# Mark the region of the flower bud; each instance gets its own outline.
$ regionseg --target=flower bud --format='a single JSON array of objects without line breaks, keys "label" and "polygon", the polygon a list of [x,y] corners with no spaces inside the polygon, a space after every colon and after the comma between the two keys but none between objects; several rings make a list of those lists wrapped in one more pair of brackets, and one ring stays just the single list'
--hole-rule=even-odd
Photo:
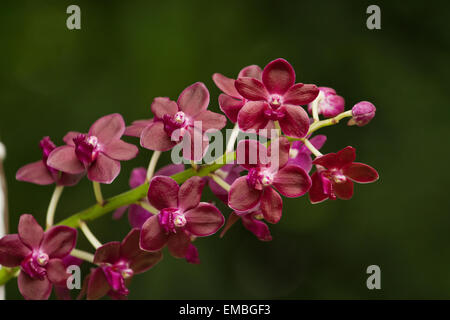
[{"label": "flower bud", "polygon": [[352,119],[349,120],[348,125],[352,125],[363,126],[369,123],[375,115],[376,110],[375,106],[371,103],[366,101],[362,101],[354,105],[352,109]]},{"label": "flower bud", "polygon": [[324,117],[329,118],[334,117],[341,113],[345,110],[345,102],[344,98],[338,95],[334,89],[326,87],[319,87],[319,94],[316,99],[312,102],[308,104],[308,110],[311,114],[313,113],[312,108],[316,105],[318,112],[318,114],[322,114]]}]

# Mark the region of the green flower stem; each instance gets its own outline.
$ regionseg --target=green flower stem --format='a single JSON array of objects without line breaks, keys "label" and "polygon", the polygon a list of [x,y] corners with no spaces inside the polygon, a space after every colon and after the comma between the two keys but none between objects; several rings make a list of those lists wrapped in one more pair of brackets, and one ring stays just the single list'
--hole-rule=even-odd
[{"label": "green flower stem", "polygon": [[321,128],[332,125],[336,124],[341,120],[344,118],[348,117],[352,117],[352,112],[353,111],[349,110],[340,114],[335,117],[325,120],[314,122],[310,127],[308,133],[308,135]]},{"label": "green flower stem", "polygon": [[93,181],[93,187],[94,193],[96,200],[99,205],[103,205],[104,203],[104,201],[101,189],[100,183]]},{"label": "green flower stem", "polygon": [[229,192],[231,187],[230,184],[229,184],[225,181],[219,176],[213,173],[210,173],[209,176],[221,187],[226,191]]},{"label": "green flower stem", "polygon": [[93,264],[94,259],[94,255],[88,252],[83,251],[78,249],[73,249],[70,254],[71,255],[74,257],[84,260]]},{"label": "green flower stem", "polygon": [[47,212],[46,219],[46,226],[47,230],[49,228],[53,225],[54,217],[57,205],[59,201],[61,195],[64,188],[63,186],[59,186],[57,185],[54,190]]}]

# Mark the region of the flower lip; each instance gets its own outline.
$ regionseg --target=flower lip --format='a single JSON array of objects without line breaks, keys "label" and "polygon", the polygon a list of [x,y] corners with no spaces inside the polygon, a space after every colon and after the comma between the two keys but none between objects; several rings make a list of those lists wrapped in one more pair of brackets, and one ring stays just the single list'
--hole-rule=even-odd
[{"label": "flower lip", "polygon": [[166,132],[168,136],[172,136],[172,133],[177,130],[180,129],[186,128],[188,125],[188,121],[187,117],[184,112],[180,111],[173,116],[166,114],[164,115],[162,120],[164,125],[164,131]]},{"label": "flower lip", "polygon": [[48,264],[49,258],[47,254],[39,252],[34,251],[21,262],[21,270],[33,278],[44,279],[47,274],[47,270],[44,267]]},{"label": "flower lip", "polygon": [[272,185],[272,184],[274,180],[274,174],[270,172],[267,170],[262,170],[258,168],[253,168],[249,170],[247,177],[247,182],[249,185],[251,187],[258,190],[262,190],[265,187]]},{"label": "flower lip", "polygon": [[40,266],[46,266],[48,264],[49,260],[49,256],[45,253],[41,252],[41,254],[40,252],[36,258],[36,260]]},{"label": "flower lip", "polygon": [[187,222],[186,218],[184,214],[180,212],[178,208],[167,208],[162,210],[161,210],[158,216],[158,220],[160,224],[166,233],[177,233],[177,228],[181,228],[185,226]]},{"label": "flower lip", "polygon": [[94,135],[89,136],[85,134],[80,134],[73,139],[75,146],[75,153],[77,157],[82,163],[86,165],[90,164],[96,160],[101,149],[101,145],[98,138]]},{"label": "flower lip", "polygon": [[271,106],[275,109],[281,106],[282,102],[282,96],[277,94],[271,94],[268,101]]}]

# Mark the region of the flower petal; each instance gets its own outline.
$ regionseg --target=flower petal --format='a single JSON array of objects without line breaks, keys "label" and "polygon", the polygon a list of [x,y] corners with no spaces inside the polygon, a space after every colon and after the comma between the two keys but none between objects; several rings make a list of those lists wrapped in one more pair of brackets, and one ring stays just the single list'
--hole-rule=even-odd
[{"label": "flower petal", "polygon": [[140,246],[142,250],[151,251],[158,251],[166,245],[168,240],[168,236],[161,227],[158,220],[158,216],[152,216],[144,223],[141,230],[140,239]]},{"label": "flower petal", "polygon": [[301,152],[294,158],[290,159],[290,163],[297,165],[304,169],[308,174],[312,168],[312,159],[310,154]]},{"label": "flower petal", "polygon": [[200,264],[200,262],[198,250],[192,243],[190,243],[186,254],[185,257],[185,258],[188,263],[195,264]]},{"label": "flower petal", "polygon": [[50,258],[63,258],[68,255],[69,255],[75,246],[77,237],[77,230],[73,228],[65,226],[54,226],[44,233],[44,237],[40,246],[41,250],[48,254]]},{"label": "flower petal", "polygon": [[75,175],[62,172],[57,182],[58,185],[67,186],[73,186],[77,184],[83,177],[84,176],[84,172],[80,174],[77,174]]},{"label": "flower petal", "polygon": [[47,300],[51,294],[52,286],[50,282],[46,277],[41,280],[38,278],[33,278],[24,272],[20,272],[18,279],[18,286],[19,290],[23,297],[27,300]]},{"label": "flower petal", "polygon": [[29,214],[24,214],[20,216],[18,228],[18,234],[21,241],[31,249],[39,248],[39,246],[44,236],[44,232],[41,226],[37,222],[33,216]]},{"label": "flower petal", "polygon": [[254,78],[247,77],[243,77],[235,80],[235,86],[240,95],[245,98],[252,101],[267,100],[269,96],[269,94],[266,89],[262,82]]},{"label": "flower petal", "polygon": [[121,258],[120,253],[120,251],[121,243],[117,241],[112,241],[114,242],[109,242],[101,246],[96,250],[94,258],[94,262],[95,264],[106,263],[114,264],[115,263]]},{"label": "flower petal", "polygon": [[244,105],[244,101],[240,98],[239,100],[225,94],[220,94],[219,99],[219,106],[221,110],[228,118],[232,123],[236,123],[238,118],[238,114]]},{"label": "flower petal", "polygon": [[130,160],[134,158],[135,158],[138,153],[138,149],[135,145],[128,143],[125,142],[121,140],[114,140],[110,142],[112,143],[107,144],[104,149],[103,151],[106,155],[115,160]]},{"label": "flower petal", "polygon": [[53,284],[66,286],[66,282],[70,274],[66,273],[66,268],[62,260],[60,259],[51,259],[46,266],[48,279]]},{"label": "flower petal", "polygon": [[282,95],[295,83],[295,72],[291,65],[285,60],[280,58],[270,62],[264,69],[262,73],[262,81],[267,90],[272,94],[274,93]]},{"label": "flower petal", "polygon": [[147,220],[149,218],[153,215],[152,214],[143,208],[141,206],[132,204],[129,208],[128,219],[131,227],[136,228],[141,228],[142,226]]},{"label": "flower petal", "polygon": [[354,148],[350,146],[348,146],[338,152],[337,154],[341,167],[345,165],[349,164],[355,161],[356,157],[356,153]]},{"label": "flower petal", "polygon": [[100,268],[96,268],[91,274],[89,279],[87,291],[87,299],[90,300],[97,300],[101,298],[107,294],[111,289],[111,288],[102,269]]},{"label": "flower petal", "polygon": [[158,97],[153,100],[153,101],[151,105],[151,110],[157,118],[162,119],[164,115],[168,114],[168,115],[172,116],[176,114],[178,111],[178,106],[176,102],[169,99],[170,98],[164,97]]},{"label": "flower petal", "polygon": [[153,119],[150,119],[146,120],[139,120],[132,122],[132,124],[125,129],[124,135],[129,136],[136,137],[140,137],[142,133],[142,132],[145,128],[153,123]]},{"label": "flower petal", "polygon": [[[317,149],[320,150],[326,142],[327,138],[325,135],[317,135],[309,139],[310,143]],[[309,151],[309,153],[311,153],[309,149],[305,146],[303,146],[304,148],[305,149]]]},{"label": "flower petal", "polygon": [[160,169],[155,172],[154,176],[171,176],[175,174],[179,173],[185,170],[184,164],[180,163],[182,164],[171,164],[167,165]]},{"label": "flower petal", "polygon": [[269,150],[262,144],[256,140],[241,140],[238,144],[236,151],[236,155],[237,163],[243,167],[248,170],[259,167],[262,165],[269,164],[270,160],[269,154]]},{"label": "flower petal", "polygon": [[269,147],[270,157],[270,162],[273,166],[274,165],[278,162],[278,168],[285,166],[289,159],[290,144],[289,140],[285,137],[279,137],[278,140],[278,144],[277,149],[275,149],[276,145],[273,141]]},{"label": "flower petal", "polygon": [[266,117],[264,111],[270,107],[266,102],[260,101],[251,101],[246,103],[238,113],[238,123],[241,130],[246,131],[250,129],[256,130],[263,129],[266,127],[269,121]]},{"label": "flower petal", "polygon": [[197,82],[183,90],[178,99],[178,105],[181,110],[189,116],[193,117],[202,112],[206,110],[208,106],[210,97],[209,96],[209,92],[205,85],[201,82]]},{"label": "flower petal", "polygon": [[189,232],[196,236],[207,236],[213,234],[223,226],[224,222],[224,218],[220,211],[213,205],[205,202],[201,202],[198,206],[185,212],[185,216],[187,221],[186,228]]},{"label": "flower petal", "polygon": [[268,228],[267,224],[262,221],[255,219],[251,217],[251,214],[249,214],[241,217],[242,223],[245,228],[251,232],[261,241],[271,241],[272,239],[269,228]]},{"label": "flower petal", "polygon": [[191,243],[189,236],[184,232],[178,232],[170,235],[169,238],[167,245],[169,251],[174,257],[179,258],[185,258],[186,255],[188,251],[190,243]]},{"label": "flower petal", "polygon": [[289,90],[283,95],[283,103],[288,104],[295,105],[299,106],[308,104],[316,99],[319,93],[319,89],[315,85],[311,84],[306,84],[298,83],[289,88]]},{"label": "flower petal", "polygon": [[314,172],[311,177],[312,183],[311,187],[309,191],[309,198],[311,203],[314,204],[322,202],[328,199],[328,195],[324,192],[324,188],[322,182],[322,180],[317,172]]},{"label": "flower petal", "polygon": [[95,162],[89,167],[88,172],[88,177],[91,181],[95,181],[101,183],[108,184],[112,183],[119,174],[121,169],[119,161],[112,159],[105,155],[100,152]]},{"label": "flower petal", "polygon": [[135,188],[145,183],[147,172],[147,170],[143,167],[139,167],[133,169],[130,175],[129,182],[129,184],[131,188]]},{"label": "flower petal", "polygon": [[322,156],[318,157],[313,160],[313,164],[318,165],[324,166],[324,167],[329,169],[334,168],[340,168],[340,163],[336,153],[329,153]]},{"label": "flower petal", "polygon": [[163,151],[168,151],[176,145],[176,142],[172,141],[170,136],[168,136],[164,129],[164,125],[162,121],[158,121],[146,127],[142,132],[140,138],[140,142],[141,146],[145,148],[150,150]]},{"label": "flower petal", "polygon": [[301,138],[305,137],[309,129],[310,122],[309,117],[306,111],[301,107],[287,104],[280,107],[280,112],[284,112],[285,116],[279,120],[280,127],[284,134],[293,137],[297,138]]},{"label": "flower petal", "polygon": [[238,92],[235,87],[235,80],[227,77],[219,73],[214,73],[212,77],[213,80],[216,85],[222,92],[231,97],[238,98],[242,98],[240,94]]},{"label": "flower petal", "polygon": [[249,187],[246,175],[237,179],[232,185],[229,193],[228,204],[233,210],[242,211],[246,211],[251,209],[255,207],[259,204],[262,192],[253,188]]},{"label": "flower petal", "polygon": [[227,121],[225,116],[222,115],[211,111],[206,110],[195,116],[194,121],[200,121],[202,125],[201,127],[203,132],[210,130],[211,132],[214,130],[220,130],[225,127]]},{"label": "flower petal", "polygon": [[178,208],[178,197],[179,187],[175,180],[169,177],[161,176],[155,176],[150,182],[148,193],[148,200],[153,206],[159,210],[166,208]]},{"label": "flower petal", "polygon": [[278,171],[274,178],[273,186],[282,194],[287,197],[299,197],[303,195],[308,192],[311,186],[311,179],[304,169],[298,166],[292,164],[288,164]]},{"label": "flower petal", "polygon": [[47,168],[42,160],[28,164],[22,167],[17,171],[16,176],[16,180],[21,181],[28,182],[40,185],[46,185],[54,183],[54,179]]},{"label": "flower petal", "polygon": [[348,180],[342,183],[333,183],[333,191],[335,192],[336,196],[340,198],[340,199],[347,200],[351,199],[353,195],[354,183],[350,180]]},{"label": "flower petal", "polygon": [[27,246],[23,244],[18,235],[19,234],[10,234],[6,235],[0,239],[0,265],[7,267],[14,267],[19,266],[21,262],[31,251]]},{"label": "flower petal", "polygon": [[111,114],[103,117],[97,120],[91,127],[89,131],[89,135],[97,136],[99,143],[106,144],[114,140],[120,139],[125,131],[125,123],[122,116],[116,112],[115,114]]},{"label": "flower petal", "polygon": [[344,175],[345,175],[354,181],[360,183],[370,183],[375,181],[378,180],[379,176],[376,170],[370,166],[362,163],[351,163],[350,165],[346,166],[342,169]]},{"label": "flower petal", "polygon": [[245,77],[249,77],[254,78],[261,81],[262,79],[262,72],[261,68],[257,65],[251,65],[244,68],[239,72],[238,77],[239,78]]},{"label": "flower petal", "polygon": [[84,173],[85,169],[81,162],[78,159],[75,153],[75,148],[72,146],[65,145],[67,146],[62,146],[55,149],[51,152],[48,158],[47,163],[48,166],[57,170],[71,174],[79,174]]},{"label": "flower petal", "polygon": [[265,220],[270,223],[274,224],[278,223],[281,218],[282,214],[282,209],[283,205],[281,197],[274,189],[270,187],[265,187],[261,199],[261,210],[263,214]]},{"label": "flower petal", "polygon": [[190,178],[181,185],[178,192],[178,206],[183,212],[195,207],[200,203],[202,192],[205,182],[203,179],[197,176],[195,176]]},{"label": "flower petal", "polygon": [[81,134],[80,132],[70,131],[63,137],[64,144],[65,143],[71,146],[75,146],[75,144],[73,140],[76,137]]}]

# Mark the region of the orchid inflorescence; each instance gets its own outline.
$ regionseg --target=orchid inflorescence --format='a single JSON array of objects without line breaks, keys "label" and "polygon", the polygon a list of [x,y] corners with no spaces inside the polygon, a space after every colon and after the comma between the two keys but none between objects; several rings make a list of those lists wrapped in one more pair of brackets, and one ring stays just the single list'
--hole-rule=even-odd
[{"label": "orchid inflorescence", "polygon": [[[212,235],[222,228],[221,238],[238,220],[261,241],[271,241],[272,237],[267,223],[276,224],[282,218],[283,197],[294,198],[308,194],[311,203],[318,203],[330,199],[350,199],[353,195],[354,183],[368,183],[378,180],[378,172],[368,165],[355,162],[355,149],[349,146],[337,152],[323,155],[320,151],[326,140],[324,135],[312,135],[320,128],[338,123],[341,119],[349,117],[349,125],[365,126],[375,115],[375,105],[365,101],[355,104],[351,110],[345,111],[345,101],[334,89],[295,82],[295,71],[285,59],[278,59],[269,63],[262,71],[256,64],[242,69],[235,80],[217,73],[213,75],[213,80],[222,93],[218,99],[220,108],[226,116],[207,110],[210,98],[206,85],[198,82],[186,88],[175,101],[164,97],[155,98],[150,106],[154,118],[135,121],[127,128],[121,114],[107,115],[96,121],[86,133],[70,131],[63,138],[65,145],[57,147],[48,137],[41,139],[42,159],[19,169],[16,175],[17,180],[43,185],[56,185],[47,214],[45,232],[32,215],[24,214],[20,217],[17,234],[9,234],[0,239],[0,285],[17,275],[19,291],[27,299],[48,299],[54,286],[57,296],[63,299],[70,297],[66,285],[69,274],[65,271],[68,265],[80,265],[84,260],[93,266],[85,279],[79,298],[98,299],[107,295],[115,299],[125,298],[129,292],[128,285],[134,275],[147,271],[162,259],[162,250],[165,246],[173,257],[200,264],[199,253],[193,242],[198,238]],[[57,203],[64,187],[75,185],[85,176],[92,181],[97,204],[64,220],[57,225],[53,223]],[[121,139],[123,135],[140,138],[140,147],[154,151],[148,169],[142,167],[133,169],[129,182],[131,190],[106,200],[102,197],[101,184],[111,184],[121,172],[121,161],[133,159],[138,153],[138,147]],[[101,244],[88,227],[88,222],[113,210],[113,219],[118,219],[127,211],[131,230],[123,240]],[[211,163],[202,164],[201,160],[210,146],[207,132],[218,132],[226,126],[227,118],[235,125],[224,154]],[[186,169],[183,163],[168,165],[154,172],[161,152],[172,150],[180,144],[184,144],[183,157],[189,160],[191,167]],[[202,191],[206,185],[232,210],[227,220],[212,202],[201,202]],[[79,227],[96,250],[94,254],[76,249],[77,229]],[[241,139],[234,148],[239,132],[252,133],[266,138],[265,144],[253,139]]]}]

